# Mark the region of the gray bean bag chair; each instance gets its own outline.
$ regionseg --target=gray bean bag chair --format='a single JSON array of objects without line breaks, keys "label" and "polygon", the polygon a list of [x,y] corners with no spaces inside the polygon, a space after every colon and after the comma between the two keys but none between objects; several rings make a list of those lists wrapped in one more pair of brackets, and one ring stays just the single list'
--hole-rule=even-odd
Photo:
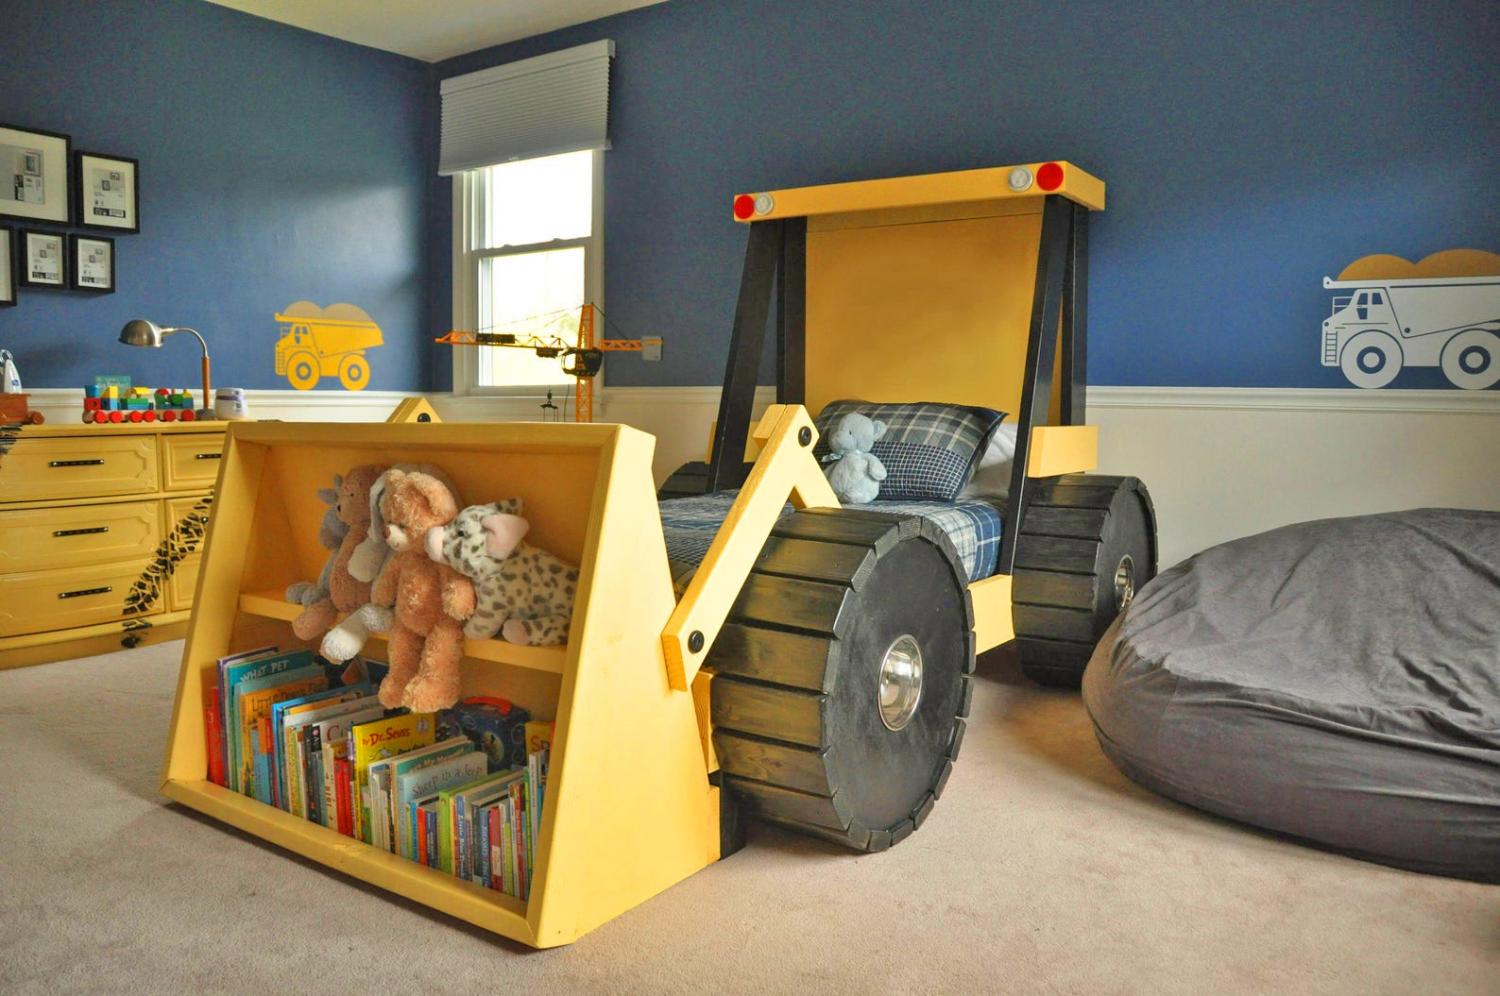
[{"label": "gray bean bag chair", "polygon": [[1165,572],[1144,588],[1100,643],[1084,676],[1083,696],[1104,753],[1131,779],[1180,802],[1351,855],[1420,871],[1500,882],[1500,514],[1457,510],[1420,510],[1299,524],[1222,545]]}]

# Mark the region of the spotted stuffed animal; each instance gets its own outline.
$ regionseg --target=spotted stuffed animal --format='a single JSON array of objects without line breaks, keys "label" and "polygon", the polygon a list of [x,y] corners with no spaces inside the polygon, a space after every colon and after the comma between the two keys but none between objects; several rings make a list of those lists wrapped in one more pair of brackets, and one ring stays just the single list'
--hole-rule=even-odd
[{"label": "spotted stuffed animal", "polygon": [[522,501],[518,498],[464,508],[449,526],[431,528],[426,535],[428,557],[464,574],[474,583],[475,609],[463,628],[466,637],[478,639],[493,638],[498,631],[509,642],[525,645],[557,645],[565,643],[579,576],[579,570],[548,552],[523,542],[530,525],[521,515]]}]

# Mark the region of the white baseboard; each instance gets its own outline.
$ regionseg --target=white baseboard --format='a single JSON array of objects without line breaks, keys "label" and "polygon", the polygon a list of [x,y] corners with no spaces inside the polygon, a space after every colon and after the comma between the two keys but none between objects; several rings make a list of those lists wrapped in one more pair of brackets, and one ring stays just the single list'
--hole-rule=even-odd
[{"label": "white baseboard", "polygon": [[[1162,559],[1165,566],[1214,544],[1295,521],[1424,506],[1500,509],[1500,391],[1364,391],[1352,389],[1089,387],[1090,422],[1101,427],[1101,472],[1139,476],[1151,490],[1159,515]],[[655,473],[659,481],[684,462],[702,459],[721,393],[719,387],[607,387],[602,393],[600,419],[632,425],[656,436]],[[255,417],[302,421],[382,421],[409,392],[254,390],[246,392]],[[537,420],[536,400],[428,394],[442,419],[456,421]],[[63,388],[32,391],[32,404],[53,423],[74,423],[81,417],[81,391]],[[762,386],[755,395],[757,413],[774,400],[774,389]]]}]

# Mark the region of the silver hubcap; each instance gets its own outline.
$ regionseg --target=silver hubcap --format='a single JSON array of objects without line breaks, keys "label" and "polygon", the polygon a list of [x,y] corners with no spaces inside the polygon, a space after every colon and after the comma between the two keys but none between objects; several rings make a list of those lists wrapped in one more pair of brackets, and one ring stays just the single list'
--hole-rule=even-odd
[{"label": "silver hubcap", "polygon": [[908,724],[917,709],[922,689],[923,662],[920,647],[911,635],[902,635],[895,640],[885,653],[881,665],[877,692],[880,716],[885,726],[892,731],[898,731]]},{"label": "silver hubcap", "polygon": [[1121,559],[1114,576],[1114,590],[1116,610],[1121,611],[1131,603],[1135,592],[1133,559],[1127,554]]}]

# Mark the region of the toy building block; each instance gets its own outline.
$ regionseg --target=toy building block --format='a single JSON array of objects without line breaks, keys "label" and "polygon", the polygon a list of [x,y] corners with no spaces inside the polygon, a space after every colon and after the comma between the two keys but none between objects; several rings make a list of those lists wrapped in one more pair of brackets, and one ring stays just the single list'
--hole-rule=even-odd
[{"label": "toy building block", "polygon": [[91,412],[101,410],[101,399],[97,396],[85,396],[83,400],[83,407],[84,411]]},{"label": "toy building block", "polygon": [[83,387],[85,398],[98,398],[102,395],[101,388],[96,384],[91,385],[85,385]]}]

